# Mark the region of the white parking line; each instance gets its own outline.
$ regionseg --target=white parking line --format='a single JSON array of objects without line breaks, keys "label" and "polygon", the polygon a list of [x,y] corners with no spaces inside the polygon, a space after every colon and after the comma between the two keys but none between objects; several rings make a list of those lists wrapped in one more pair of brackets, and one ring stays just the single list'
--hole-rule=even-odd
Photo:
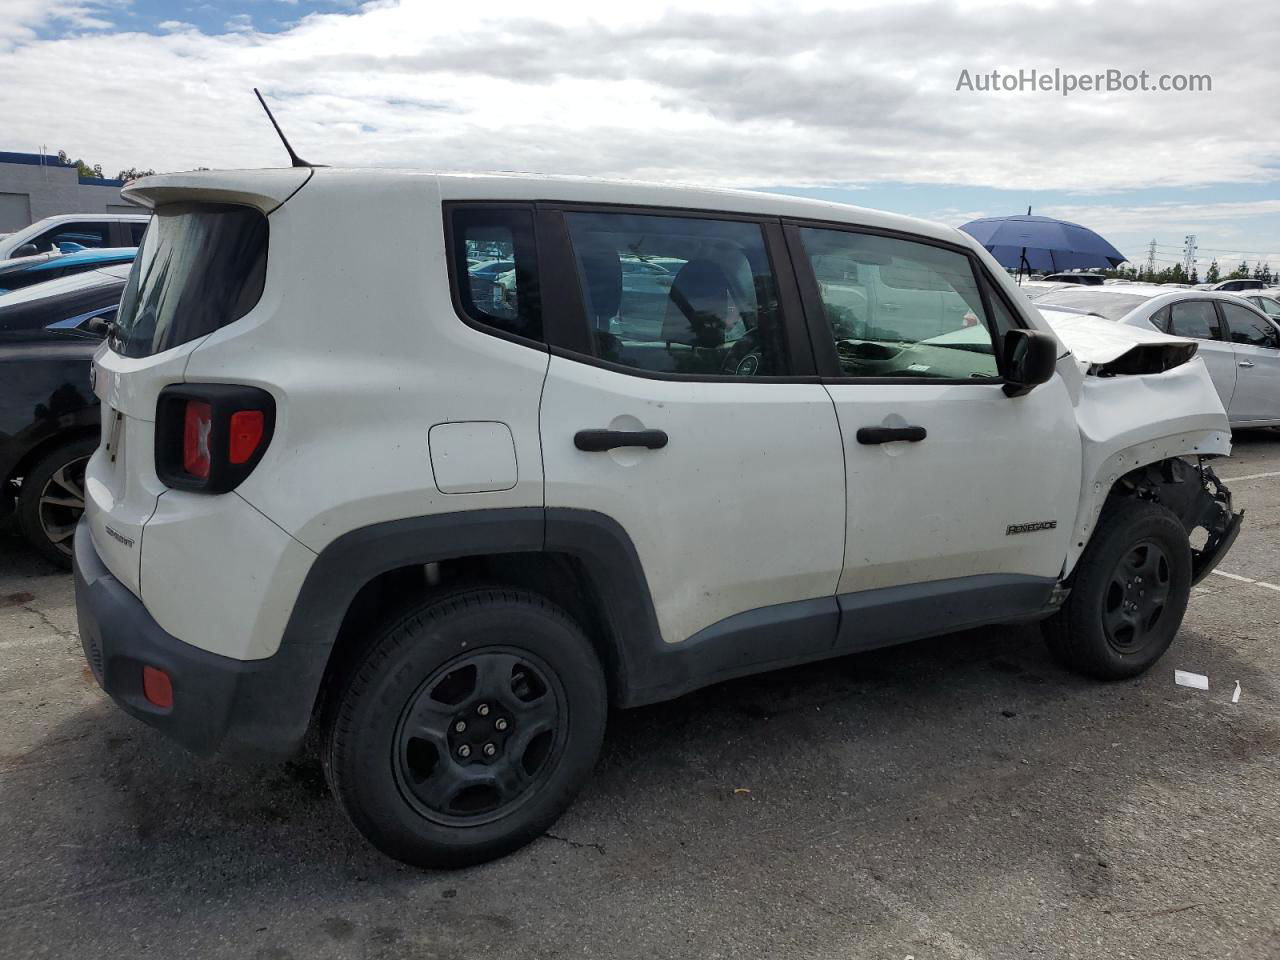
[{"label": "white parking line", "polygon": [[1255,585],[1276,592],[1280,593],[1280,585],[1278,585],[1223,571],[1213,569],[1212,574],[1236,581]]},{"label": "white parking line", "polygon": [[1227,477],[1221,478],[1224,483],[1230,483],[1256,479],[1280,477],[1280,471],[1276,471],[1235,477]]},{"label": "white parking line", "polygon": [[1250,583],[1255,583],[1256,581],[1250,578],[1222,571],[1218,570],[1211,571],[1216,575],[1241,582]]}]

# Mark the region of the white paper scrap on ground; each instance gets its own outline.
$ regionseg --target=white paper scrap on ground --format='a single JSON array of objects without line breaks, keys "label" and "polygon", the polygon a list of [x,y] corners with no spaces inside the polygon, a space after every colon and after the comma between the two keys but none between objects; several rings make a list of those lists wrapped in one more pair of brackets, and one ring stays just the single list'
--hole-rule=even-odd
[{"label": "white paper scrap on ground", "polygon": [[1234,704],[1239,702],[1241,693],[1240,681],[1236,680],[1234,690],[1230,701]]},{"label": "white paper scrap on ground", "polygon": [[1179,685],[1204,690],[1209,690],[1209,681],[1206,675],[1175,669],[1174,674],[1175,683]]}]

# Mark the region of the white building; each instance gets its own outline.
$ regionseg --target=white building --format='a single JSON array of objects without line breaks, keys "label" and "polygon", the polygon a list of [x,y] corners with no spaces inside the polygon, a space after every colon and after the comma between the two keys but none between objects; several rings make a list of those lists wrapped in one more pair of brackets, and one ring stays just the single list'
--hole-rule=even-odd
[{"label": "white building", "polygon": [[0,233],[13,232],[45,217],[59,214],[106,213],[118,212],[145,213],[142,209],[123,200],[120,194],[121,180],[81,177],[75,164],[59,161],[58,156],[0,151]]}]

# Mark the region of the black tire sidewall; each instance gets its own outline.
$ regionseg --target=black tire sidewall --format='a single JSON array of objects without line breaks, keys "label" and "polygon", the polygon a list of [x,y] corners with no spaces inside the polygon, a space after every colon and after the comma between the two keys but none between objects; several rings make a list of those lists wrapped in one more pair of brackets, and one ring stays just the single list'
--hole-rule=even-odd
[{"label": "black tire sidewall", "polygon": [[[332,787],[351,820],[379,849],[402,861],[421,866],[458,866],[481,862],[514,850],[541,834],[564,811],[590,773],[599,751],[607,714],[607,697],[602,670],[588,641],[568,617],[540,597],[513,591],[479,590],[423,606],[381,632],[343,690],[333,698],[326,761]],[[489,647],[514,648],[532,653],[557,675],[566,702],[566,740],[555,767],[532,795],[503,818],[484,824],[462,827],[442,825],[420,815],[402,795],[393,771],[392,746],[404,707],[429,675],[454,657]]]},{"label": "black tire sidewall", "polygon": [[[1101,518],[1096,543],[1091,545],[1069,599],[1072,612],[1070,627],[1076,632],[1075,645],[1091,672],[1110,678],[1134,677],[1150,668],[1167,651],[1181,624],[1190,594],[1192,562],[1187,534],[1175,515],[1158,505],[1137,500],[1120,504]],[[1170,566],[1170,590],[1166,607],[1148,642],[1139,649],[1127,652],[1116,649],[1108,639],[1102,617],[1103,600],[1117,564],[1136,545],[1147,540],[1154,541],[1164,550]]]},{"label": "black tire sidewall", "polygon": [[72,558],[58,550],[45,534],[39,518],[39,502],[41,493],[53,474],[64,465],[78,459],[92,455],[98,444],[98,437],[84,436],[59,445],[42,456],[26,472],[19,490],[16,506],[16,519],[19,530],[29,545],[47,560],[64,569],[71,569]]}]

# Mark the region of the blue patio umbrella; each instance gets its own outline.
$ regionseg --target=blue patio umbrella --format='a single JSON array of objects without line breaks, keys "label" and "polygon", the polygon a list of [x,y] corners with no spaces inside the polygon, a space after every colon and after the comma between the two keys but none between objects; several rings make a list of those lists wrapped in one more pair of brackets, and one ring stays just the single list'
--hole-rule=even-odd
[{"label": "blue patio umbrella", "polygon": [[1073,269],[1116,266],[1128,259],[1093,230],[1075,223],[1028,213],[1024,215],[977,219],[959,228],[974,237],[1004,266],[1011,269],[1051,272]]}]

